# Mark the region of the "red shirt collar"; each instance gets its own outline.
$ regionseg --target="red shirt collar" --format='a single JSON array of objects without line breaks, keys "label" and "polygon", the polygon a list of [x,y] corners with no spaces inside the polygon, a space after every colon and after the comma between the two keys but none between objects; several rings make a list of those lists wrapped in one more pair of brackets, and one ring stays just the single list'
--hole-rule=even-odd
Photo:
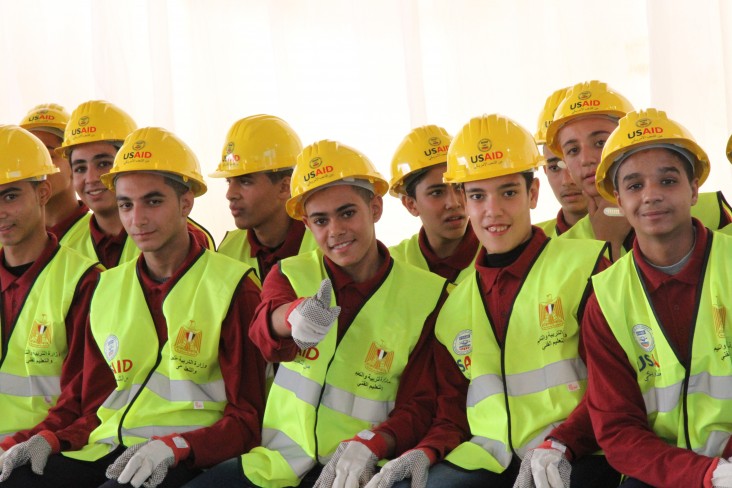
[{"label": "red shirt collar", "polygon": [[376,273],[369,279],[361,283],[356,283],[343,269],[328,258],[324,257],[326,267],[329,271],[332,279],[333,289],[337,293],[346,288],[352,288],[358,292],[361,296],[366,297],[383,281],[391,266],[392,260],[386,246],[377,240],[378,253],[383,257],[383,261]]},{"label": "red shirt collar", "polygon": [[290,219],[290,224],[284,240],[282,244],[274,248],[270,248],[263,245],[258,241],[253,231],[249,230],[247,233],[247,239],[251,249],[251,257],[264,257],[272,255],[277,261],[298,254],[305,231],[305,224],[300,220]]},{"label": "red shirt collar", "polygon": [[59,246],[56,236],[48,231],[49,240],[39,257],[35,260],[30,268],[25,272],[21,276],[17,277],[8,271],[4,264],[4,249],[0,249],[0,291],[4,292],[11,284],[16,283],[20,287],[26,287],[30,288],[40,272],[52,258],[55,254]]},{"label": "red shirt collar", "polygon": [[566,221],[565,217],[563,213],[563,209],[560,209],[557,215],[556,221],[556,225],[557,235],[561,235],[571,228],[571,227]]},{"label": "red shirt collar", "polygon": [[143,290],[147,293],[151,290],[155,289],[161,293],[166,294],[173,286],[189,269],[203,251],[204,249],[189,230],[189,251],[184,260],[176,271],[169,279],[162,283],[156,281],[150,276],[145,263],[144,252],[138,258],[136,266],[138,274],[140,277]]},{"label": "red shirt collar", "polygon": [[691,285],[696,285],[699,281],[702,271],[707,244],[709,237],[709,231],[705,228],[701,222],[696,219],[691,219],[696,230],[696,237],[694,246],[691,256],[686,264],[679,273],[673,275],[669,275],[655,268],[648,263],[643,256],[636,239],[633,245],[633,251],[634,260],[643,277],[646,288],[649,294],[651,294],[664,284],[673,281],[677,281]]},{"label": "red shirt collar", "polygon": [[440,265],[453,269],[459,272],[470,265],[479,249],[480,243],[472,228],[470,222],[460,243],[453,253],[449,256],[442,258],[436,255],[429,244],[424,227],[420,228],[418,240],[420,248],[431,270]]},{"label": "red shirt collar", "polygon": [[120,233],[114,236],[105,234],[100,228],[96,219],[96,215],[92,215],[90,222],[90,231],[92,239],[94,243],[98,244],[105,240],[122,245],[124,244],[127,237],[127,234],[123,227]]},{"label": "red shirt collar", "polygon": [[89,212],[89,208],[81,201],[78,201],[78,205],[71,214],[64,219],[53,226],[48,228],[49,231],[61,239],[75,223]]},{"label": "red shirt collar", "polygon": [[486,260],[487,250],[483,247],[481,248],[476,259],[475,267],[479,273],[484,290],[487,290],[495,284],[497,279],[501,273],[508,273],[518,279],[522,279],[527,275],[536,255],[537,255],[549,239],[543,231],[537,227],[532,227],[532,236],[527,245],[516,260],[508,266],[502,267],[489,267],[484,264]]}]

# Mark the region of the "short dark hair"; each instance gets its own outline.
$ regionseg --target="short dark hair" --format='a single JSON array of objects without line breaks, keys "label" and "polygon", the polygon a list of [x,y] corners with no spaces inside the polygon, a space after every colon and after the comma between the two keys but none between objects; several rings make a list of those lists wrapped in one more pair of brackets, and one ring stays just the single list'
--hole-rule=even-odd
[{"label": "short dark hair", "polygon": [[532,183],[535,178],[534,173],[533,171],[529,171],[525,172],[520,173],[524,178],[526,182],[526,183],[527,193],[530,188]]},{"label": "short dark hair", "polygon": [[375,193],[365,188],[359,186],[351,185],[355,192],[360,195],[367,204],[369,204],[374,196],[376,194]]},{"label": "short dark hair", "polygon": [[180,197],[192,189],[180,182],[164,176],[164,183],[173,188],[176,195]]},{"label": "short dark hair", "polygon": [[293,168],[285,168],[287,169],[282,169],[274,171],[269,171],[265,173],[270,180],[272,184],[278,183],[286,177],[291,177],[293,173]]},{"label": "short dark hair", "polygon": [[427,167],[416,171],[409,175],[404,179],[404,189],[407,196],[414,198],[416,198],[416,186],[425,178],[431,167]]}]

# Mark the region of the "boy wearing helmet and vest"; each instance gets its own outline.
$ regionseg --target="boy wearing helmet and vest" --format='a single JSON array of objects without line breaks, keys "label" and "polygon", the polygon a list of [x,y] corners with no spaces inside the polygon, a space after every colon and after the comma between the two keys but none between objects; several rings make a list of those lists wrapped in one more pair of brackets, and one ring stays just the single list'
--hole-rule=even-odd
[{"label": "boy wearing helmet and vest", "polygon": [[553,119],[556,108],[566,95],[568,88],[562,88],[554,92],[547,99],[543,110],[539,118],[537,131],[534,137],[537,145],[541,145],[546,164],[543,169],[553,193],[560,205],[557,218],[536,224],[550,237],[556,237],[564,233],[587,214],[587,199],[580,188],[573,180],[564,162],[561,158],[553,153],[546,143],[546,132]]},{"label": "boy wearing helmet and vest", "polygon": [[[134,131],[125,141],[111,171],[101,177],[106,186],[114,190],[123,226],[142,252],[140,257],[103,273],[91,303],[81,390],[83,416],[68,428],[77,434],[68,444],[50,443],[24,457],[5,458],[1,479],[7,478],[15,467],[30,460],[34,471],[40,473],[47,459],[44,476],[36,476],[26,467],[11,475],[8,486],[117,486],[130,483],[134,486],[180,486],[198,474],[200,470],[260,444],[260,414],[263,409],[264,363],[242,324],[249,324],[259,300],[259,281],[251,267],[203,248],[186,224],[195,198],[207,191],[195,155],[179,138],[164,129],[147,128]],[[136,157],[124,158],[125,153],[140,151]]]},{"label": "boy wearing helmet and vest", "polygon": [[56,150],[62,144],[64,137],[64,132],[70,116],[63,107],[56,104],[42,104],[31,109],[19,125],[30,132],[41,140],[47,148],[54,164],[59,169],[58,173],[48,176],[48,180],[51,185],[51,195],[45,209],[45,219],[47,228],[55,235],[61,244],[65,244],[65,235],[72,226],[89,212],[89,208],[81,201],[77,200],[70,165]]},{"label": "boy wearing helmet and vest", "polygon": [[[611,132],[617,127],[619,118],[634,109],[629,101],[604,83],[595,80],[577,84],[570,88],[564,100],[559,104],[546,134],[547,144],[554,154],[561,155],[576,183],[580,185],[588,198],[588,215],[579,221],[571,230],[564,234],[564,238],[588,238],[608,241],[611,246],[611,260],[616,260],[632,248],[633,236],[631,227],[625,218],[619,217],[616,210],[598,193],[595,184],[595,172],[600,160],[602,149]],[[699,194],[699,199],[691,213],[711,229],[722,228],[731,221],[730,209],[721,192]],[[648,128],[638,127],[631,137],[647,133]]]},{"label": "boy wearing helmet and vest", "polygon": [[[476,259],[476,274],[453,289],[438,316],[435,333],[440,345],[435,346],[435,358],[446,354],[454,366],[436,369],[443,383],[468,392],[461,400],[466,408],[472,439],[454,446],[443,462],[431,467],[426,486],[512,487],[520,473],[521,458],[550,465],[555,451],[573,460],[561,467],[565,482],[574,486],[610,486],[619,479],[602,457],[588,455],[598,450],[583,400],[586,371],[580,354],[578,321],[587,291],[587,279],[599,268],[610,264],[603,258],[604,242],[549,239],[540,228],[531,226],[530,211],[537,204],[539,185],[533,170],[544,162],[530,133],[513,121],[500,115],[487,115],[470,120],[458,133],[449,148],[445,182],[463,185],[467,214],[483,246]],[[428,448],[439,438],[430,432],[417,448]],[[434,425],[450,424],[451,417],[437,418]],[[374,483],[379,488],[391,485]],[[385,478],[395,478],[387,471]]]},{"label": "boy wearing helmet and vest", "polygon": [[251,325],[250,335],[269,361],[281,362],[264,411],[263,444],[233,462],[214,468],[188,486],[250,486],[261,487],[314,486],[326,487],[361,486],[370,478],[379,459],[400,454],[417,443],[431,421],[434,399],[433,382],[419,380],[431,371],[431,337],[436,311],[444,297],[447,282],[438,276],[391,258],[386,247],[375,238],[375,224],[382,215],[382,198],[389,185],[364,155],[348,146],[325,139],[307,147],[299,154],[292,178],[292,198],[286,203],[289,216],[303,220],[319,244],[318,250],[285,259],[275,266],[264,284],[262,302]]},{"label": "boy wearing helmet and vest", "polygon": [[[705,228],[690,212],[702,184],[709,174],[709,158],[683,126],[668,118],[663,111],[649,109],[627,114],[606,142],[597,172],[597,190],[609,203],[617,203],[635,230],[636,239],[632,251],[603,273],[593,277],[594,295],[589,298],[583,325],[589,373],[587,403],[598,440],[612,466],[630,477],[623,488],[655,486],[718,487],[732,486],[732,464],[727,462],[732,452],[732,408],[729,385],[732,374],[730,329],[726,309],[730,300],[732,285],[726,261],[732,252],[732,238]],[[640,126],[649,131],[631,138]]]},{"label": "boy wearing helmet and vest", "polygon": [[443,182],[442,176],[445,170],[447,151],[452,138],[443,128],[432,125],[415,128],[406,136],[397,149],[391,164],[392,179],[390,185],[390,194],[398,198],[411,215],[421,218],[422,226],[419,233],[388,249],[393,257],[437,274],[453,283],[458,283],[472,272],[472,264],[479,247],[479,242],[471,228],[464,210],[464,202],[459,189]]},{"label": "boy wearing helmet and vest", "polygon": [[0,467],[12,447],[36,435],[48,436],[49,432],[78,415],[78,401],[57,401],[61,392],[80,377],[83,363],[84,331],[90,300],[101,271],[95,262],[64,246],[60,246],[55,236],[46,229],[43,210],[53,192],[46,176],[58,173],[43,142],[22,128],[15,126],[0,126],[0,221],[0,297],[2,318],[0,332]]},{"label": "boy wearing helmet and vest", "polygon": [[[101,176],[109,172],[119,149],[128,135],[138,127],[129,115],[114,104],[104,101],[88,101],[80,105],[73,111],[67,124],[63,142],[58,152],[68,159],[72,171],[74,188],[79,197],[92,211],[81,219],[70,229],[65,237],[65,244],[92,258],[97,259],[108,269],[137,257],[140,251],[128,236],[121,222],[113,190],[108,189],[101,181]],[[206,230],[190,223],[198,241],[212,248],[212,241]],[[127,157],[133,157],[137,154],[144,154],[144,148],[131,148]]]},{"label": "boy wearing helmet and vest", "polygon": [[303,149],[300,139],[291,127],[282,119],[269,115],[255,115],[239,120],[230,128],[223,148],[221,161],[216,171],[208,176],[226,179],[228,186],[226,196],[237,230],[227,232],[217,251],[246,263],[254,268],[263,282],[274,264],[284,258],[316,249],[317,245],[301,221],[290,218],[285,209],[285,203],[290,197],[290,182],[297,155]]}]

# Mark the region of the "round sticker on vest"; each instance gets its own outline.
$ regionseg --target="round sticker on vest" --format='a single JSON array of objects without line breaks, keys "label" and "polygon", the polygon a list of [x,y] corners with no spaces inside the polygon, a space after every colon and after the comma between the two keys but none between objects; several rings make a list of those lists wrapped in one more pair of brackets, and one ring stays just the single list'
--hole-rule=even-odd
[{"label": "round sticker on vest", "polygon": [[654,350],[655,346],[652,330],[649,326],[642,324],[637,324],[632,328],[633,335],[635,339],[642,349],[647,352],[651,352]]},{"label": "round sticker on vest", "polygon": [[460,355],[466,355],[472,352],[472,329],[467,329],[459,332],[456,336],[453,342],[453,350],[455,354]]},{"label": "round sticker on vest", "polygon": [[110,334],[106,339],[104,343],[104,354],[106,358],[110,361],[117,355],[119,347],[119,341],[117,336]]}]

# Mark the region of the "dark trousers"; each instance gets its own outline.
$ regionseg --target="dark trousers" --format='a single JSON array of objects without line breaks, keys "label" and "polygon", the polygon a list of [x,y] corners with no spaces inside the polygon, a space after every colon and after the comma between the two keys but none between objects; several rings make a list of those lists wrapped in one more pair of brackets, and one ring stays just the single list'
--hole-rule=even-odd
[{"label": "dark trousers", "polygon": [[[49,456],[43,475],[37,475],[31,471],[29,463],[14,470],[9,479],[2,483],[2,488],[95,488],[132,487],[130,484],[121,485],[115,481],[108,480],[105,473],[108,466],[114,462],[118,456],[124,452],[124,448],[119,448],[100,459],[92,462],[80,461],[57,454]],[[178,488],[199,474],[200,470],[187,467],[182,463],[169,471],[163,483],[158,488]]]}]

